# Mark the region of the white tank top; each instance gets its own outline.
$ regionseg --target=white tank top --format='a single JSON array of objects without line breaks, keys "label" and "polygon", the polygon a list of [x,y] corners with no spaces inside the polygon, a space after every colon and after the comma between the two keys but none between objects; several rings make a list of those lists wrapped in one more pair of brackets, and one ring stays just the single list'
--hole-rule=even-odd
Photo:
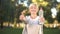
[{"label": "white tank top", "polygon": [[34,19],[33,20],[30,16],[26,16],[26,20],[28,24],[33,25],[38,25],[39,23],[39,16],[38,16]]}]

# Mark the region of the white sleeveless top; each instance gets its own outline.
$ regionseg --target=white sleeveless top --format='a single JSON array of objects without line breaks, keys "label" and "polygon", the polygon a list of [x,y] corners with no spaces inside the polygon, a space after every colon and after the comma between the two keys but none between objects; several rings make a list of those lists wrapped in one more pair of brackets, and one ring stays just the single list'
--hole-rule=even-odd
[{"label": "white sleeveless top", "polygon": [[39,23],[39,16],[38,16],[34,19],[33,20],[30,16],[26,16],[26,22],[31,25],[38,25]]}]

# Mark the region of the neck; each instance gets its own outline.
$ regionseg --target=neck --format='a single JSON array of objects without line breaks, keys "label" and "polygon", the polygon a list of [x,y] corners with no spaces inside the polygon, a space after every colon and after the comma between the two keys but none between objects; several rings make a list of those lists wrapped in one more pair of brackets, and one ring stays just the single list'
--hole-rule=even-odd
[{"label": "neck", "polygon": [[31,18],[33,19],[37,17],[37,14],[31,14]]}]

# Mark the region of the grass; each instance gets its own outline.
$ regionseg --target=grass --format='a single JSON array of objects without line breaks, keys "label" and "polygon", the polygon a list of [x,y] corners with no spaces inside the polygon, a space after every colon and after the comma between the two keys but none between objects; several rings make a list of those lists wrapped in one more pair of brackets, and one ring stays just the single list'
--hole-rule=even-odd
[{"label": "grass", "polygon": [[4,29],[0,30],[0,34],[22,34],[22,28],[2,28]]},{"label": "grass", "polygon": [[48,29],[45,28],[44,30],[44,34],[60,34],[60,29],[54,29],[46,28]]},{"label": "grass", "polygon": [[[21,28],[17,28],[5,27],[7,28],[0,29],[0,34],[22,34],[22,30],[24,29]],[[44,34],[60,34],[60,29],[56,29],[44,28]]]}]

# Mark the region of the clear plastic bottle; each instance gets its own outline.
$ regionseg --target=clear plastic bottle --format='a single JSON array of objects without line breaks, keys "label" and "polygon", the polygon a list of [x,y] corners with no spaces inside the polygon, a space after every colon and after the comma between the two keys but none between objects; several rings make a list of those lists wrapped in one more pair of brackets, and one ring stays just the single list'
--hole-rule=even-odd
[{"label": "clear plastic bottle", "polygon": [[[42,6],[39,11],[39,16],[40,18],[43,17],[43,11]],[[39,24],[43,24],[42,21],[41,23],[39,19]]]},{"label": "clear plastic bottle", "polygon": [[[43,23],[45,22],[41,22],[39,19],[40,30],[39,28],[39,34],[43,34]],[[43,17],[43,9],[41,7],[39,11],[39,16],[40,18]]]}]

